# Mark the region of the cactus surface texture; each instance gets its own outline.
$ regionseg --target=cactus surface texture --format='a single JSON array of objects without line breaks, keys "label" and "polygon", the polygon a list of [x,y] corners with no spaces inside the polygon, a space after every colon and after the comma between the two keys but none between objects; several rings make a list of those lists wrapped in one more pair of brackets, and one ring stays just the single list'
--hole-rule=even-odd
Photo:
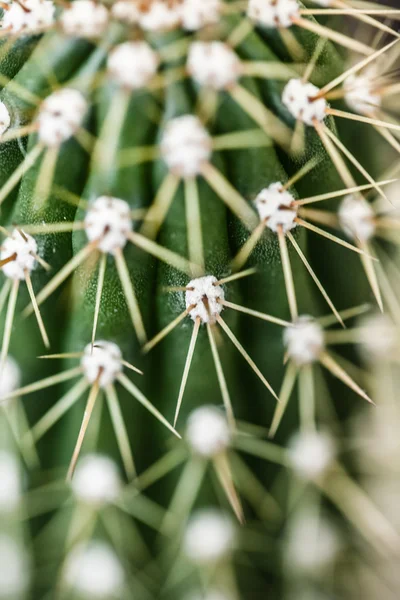
[{"label": "cactus surface texture", "polygon": [[2,0],[0,10],[0,600],[397,600],[400,596],[399,444],[400,274],[400,10],[365,0],[148,0]]}]

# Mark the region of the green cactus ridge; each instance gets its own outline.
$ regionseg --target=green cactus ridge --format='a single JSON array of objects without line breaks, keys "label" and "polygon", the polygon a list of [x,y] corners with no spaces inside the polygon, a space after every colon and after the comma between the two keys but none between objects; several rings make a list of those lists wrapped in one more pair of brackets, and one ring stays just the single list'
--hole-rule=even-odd
[{"label": "green cactus ridge", "polygon": [[398,189],[400,124],[398,71],[400,10],[371,2],[323,0],[304,5],[296,0],[72,0],[7,0],[1,4],[0,79],[1,337],[0,366],[1,419],[0,478],[0,598],[221,600],[397,598],[400,584],[388,569],[400,551],[400,532],[389,501],[396,458],[396,385],[399,342]]}]

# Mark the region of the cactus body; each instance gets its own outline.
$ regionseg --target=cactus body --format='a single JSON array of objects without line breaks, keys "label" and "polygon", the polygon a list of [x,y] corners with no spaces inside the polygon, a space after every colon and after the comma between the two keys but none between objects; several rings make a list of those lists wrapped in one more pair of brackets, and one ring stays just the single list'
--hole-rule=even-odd
[{"label": "cactus body", "polygon": [[[383,499],[357,474],[358,461],[341,454],[342,444],[366,458],[376,440],[372,403],[391,403],[385,390],[398,356],[398,219],[389,202],[396,202],[399,144],[397,11],[368,2],[321,2],[305,6],[294,0],[119,0],[115,2],[15,0],[3,4],[0,73],[1,334],[0,375],[1,414],[0,483],[0,598],[144,598],[230,600],[266,598],[328,598],[380,597],[385,568],[382,556],[394,561],[400,546],[398,529]],[[378,557],[374,593],[366,575],[368,556]],[[351,553],[358,584],[352,580],[345,560]],[[368,432],[368,450],[358,446],[362,432]]]}]

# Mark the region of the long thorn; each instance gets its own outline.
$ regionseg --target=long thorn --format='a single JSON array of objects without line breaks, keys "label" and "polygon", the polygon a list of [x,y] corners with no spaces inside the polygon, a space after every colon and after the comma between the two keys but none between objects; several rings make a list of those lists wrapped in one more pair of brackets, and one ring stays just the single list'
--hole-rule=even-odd
[{"label": "long thorn", "polygon": [[73,476],[80,453],[84,439],[90,420],[96,401],[99,391],[99,384],[97,380],[93,385],[90,391],[81,426],[76,444],[70,464],[67,475],[67,481],[71,481]]},{"label": "long thorn", "polygon": [[174,420],[174,428],[176,425],[180,410],[187,381],[193,357],[196,343],[201,322],[200,318],[197,317],[194,325],[187,355],[183,374],[180,387],[175,413]]},{"label": "long thorn", "polygon": [[279,395],[279,402],[276,406],[273,418],[269,432],[269,437],[271,438],[275,436],[283,416],[285,412],[294,387],[298,370],[294,363],[291,361],[289,363],[284,377]]},{"label": "long thorn", "polygon": [[398,40],[394,40],[394,41],[380,49],[375,52],[366,58],[360,61],[350,68],[342,73],[337,77],[322,88],[321,89],[318,95],[322,97],[326,95],[329,91],[341,84],[343,82],[350,76],[365,68],[369,64],[378,58],[382,54],[388,50],[398,42]]},{"label": "long thorn", "polygon": [[165,338],[189,313],[194,307],[194,305],[184,311],[170,323],[168,325],[143,347],[143,352],[147,353]]},{"label": "long thorn", "polygon": [[290,326],[292,323],[289,322],[258,311],[253,310],[230,302],[225,300],[220,302],[226,307],[260,319],[269,322],[285,327]]},{"label": "long thorn", "polygon": [[31,278],[29,273],[26,269],[25,274],[25,279],[28,290],[33,308],[35,313],[36,318],[40,331],[44,344],[48,349],[50,345],[49,339],[43,322],[43,320],[36,299],[32,284]]},{"label": "long thorn", "polygon": [[218,379],[223,400],[226,412],[228,422],[232,430],[236,429],[235,428],[235,420],[232,406],[230,397],[218,351],[211,325],[207,322],[207,330],[211,348]]},{"label": "long thorn", "polygon": [[[375,187],[375,184],[366,184],[357,186],[336,191],[313,196],[299,200],[295,200],[295,206],[301,206],[330,199],[338,198],[347,195],[364,191],[369,190]],[[396,179],[387,180],[376,182],[380,187],[386,185],[399,181]]]},{"label": "long thorn", "polygon": [[400,125],[372,118],[335,109],[331,108],[327,108],[327,114],[337,117],[369,124],[375,126],[391,129],[395,131],[400,131]]},{"label": "long thorn", "polygon": [[128,480],[133,480],[136,476],[136,469],[128,435],[114,385],[109,385],[106,390],[106,397],[118,445]]},{"label": "long thorn", "polygon": [[314,21],[307,20],[302,18],[293,19],[294,24],[302,28],[310,31],[323,38],[326,38],[346,48],[358,53],[369,56],[373,53],[373,50],[368,46],[348,36],[333,30]]},{"label": "long thorn", "polygon": [[379,308],[381,312],[384,312],[383,303],[378,280],[374,267],[372,259],[370,256],[370,250],[367,243],[359,241],[359,245],[364,254],[361,255],[361,259],[369,284],[377,302]]},{"label": "long thorn", "polygon": [[[41,291],[36,297],[38,307],[61,285],[76,268],[82,264],[85,260],[95,249],[97,242],[94,242],[87,245],[66,264],[50,281]],[[32,313],[33,308],[30,304],[23,312],[24,317]]]},{"label": "long thorn", "polygon": [[318,120],[314,119],[314,127],[319,137],[334,165],[339,175],[346,186],[350,188],[356,186],[356,183],[341,155],[326,133],[326,128],[322,122],[321,124]]},{"label": "long thorn", "polygon": [[290,261],[286,240],[285,235],[281,227],[278,230],[278,237],[282,264],[284,276],[286,290],[292,321],[296,320],[298,316],[298,311],[293,276]]},{"label": "long thorn", "polygon": [[[324,230],[309,223],[297,217],[296,222],[300,225],[319,235],[328,239],[340,245],[361,255],[365,255],[365,252],[353,245],[352,245],[338,237],[328,233]],[[370,256],[373,260],[377,260],[374,257]]]},{"label": "long thorn", "polygon": [[1,402],[8,400],[12,398],[18,397],[32,393],[58,384],[82,375],[82,368],[79,366],[41,380],[32,384],[22,387],[5,396],[1,400]]},{"label": "long thorn", "polygon": [[20,281],[17,279],[15,279],[12,284],[12,285],[9,297],[5,323],[1,353],[0,364],[0,376],[1,376],[8,353],[12,330],[17,299]]},{"label": "long thorn", "polygon": [[320,356],[319,359],[322,365],[334,376],[341,380],[343,383],[368,402],[374,404],[372,400],[369,397],[344,370],[327,352],[323,352]]},{"label": "long thorn", "polygon": [[257,224],[257,216],[246,201],[220,172],[210,163],[203,166],[202,173],[207,182],[210,186],[228,207],[243,223],[251,231]]},{"label": "long thorn", "polygon": [[36,161],[39,157],[43,150],[43,146],[37,144],[26,156],[21,164],[14,170],[12,175],[0,189],[0,206],[10,193],[18,184],[22,178],[26,171],[27,171],[34,165]]},{"label": "long thorn", "polygon": [[270,384],[263,375],[249,355],[233,333],[229,327],[219,314],[217,317],[217,321],[237,349],[244,358],[251,368],[274,397],[278,401],[279,401],[278,397]]},{"label": "long thorn", "polygon": [[167,264],[190,276],[194,273],[199,273],[203,272],[202,267],[189,261],[185,258],[170,250],[165,247],[160,245],[144,236],[136,232],[129,232],[128,237],[133,244]]},{"label": "long thorn", "polygon": [[292,232],[287,232],[287,236],[290,241],[294,247],[298,255],[307,269],[318,288],[340,324],[344,327],[344,324],[338,312],[326,291],[304,254],[291,233]]},{"label": "long thorn", "polygon": [[214,285],[221,285],[247,277],[252,275],[256,273],[257,269],[253,267],[243,271],[239,272],[221,279],[217,281]]},{"label": "long thorn", "polygon": [[122,250],[118,249],[115,253],[115,260],[119,276],[126,300],[133,325],[137,336],[141,344],[144,344],[147,340],[147,336],[145,330],[140,308],[138,303],[125,259]]},{"label": "long thorn", "polygon": [[123,374],[119,374],[118,379],[125,389],[135,398],[152,414],[178,438],[182,438],[179,434],[169,422],[165,418],[151,403],[135,385]]},{"label": "long thorn", "polygon": [[86,379],[82,378],[59,400],[51,408],[33,427],[31,433],[34,440],[36,442],[43,437],[52,426],[60,420],[63,416],[79,399],[88,388],[89,384]]},{"label": "long thorn", "polygon": [[185,180],[185,206],[188,237],[189,260],[197,264],[204,270],[204,252],[202,234],[200,203],[198,187],[196,179],[191,178]]},{"label": "long thorn", "polygon": [[92,346],[94,345],[96,334],[100,309],[100,307],[104,283],[107,261],[107,255],[104,253],[102,253],[100,260],[98,277],[96,295],[95,308],[93,325],[92,334]]},{"label": "long thorn", "polygon": [[251,234],[237,254],[233,260],[231,264],[233,270],[237,270],[241,268],[247,261],[250,256],[257,245],[262,236],[265,229],[265,222],[261,221]]},{"label": "long thorn", "polygon": [[356,168],[370,183],[381,196],[385,199],[387,199],[386,195],[373,178],[366,170],[356,158],[336,136],[330,131],[328,127],[325,127],[325,133],[332,141],[337,147]]}]

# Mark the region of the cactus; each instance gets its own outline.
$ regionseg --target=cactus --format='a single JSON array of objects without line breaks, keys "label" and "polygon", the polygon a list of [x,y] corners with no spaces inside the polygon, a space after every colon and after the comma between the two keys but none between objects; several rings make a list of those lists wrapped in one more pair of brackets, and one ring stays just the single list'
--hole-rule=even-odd
[{"label": "cactus", "polygon": [[0,86],[0,197],[1,219],[0,359],[1,431],[0,466],[0,599],[28,598],[233,600],[266,598],[397,598],[400,587],[393,565],[400,550],[400,535],[390,490],[398,489],[392,463],[397,460],[396,364],[398,360],[399,288],[397,199],[400,144],[397,23],[400,11],[369,2],[321,0],[306,6],[295,0],[131,0],[104,1],[5,0],[1,5]]}]

